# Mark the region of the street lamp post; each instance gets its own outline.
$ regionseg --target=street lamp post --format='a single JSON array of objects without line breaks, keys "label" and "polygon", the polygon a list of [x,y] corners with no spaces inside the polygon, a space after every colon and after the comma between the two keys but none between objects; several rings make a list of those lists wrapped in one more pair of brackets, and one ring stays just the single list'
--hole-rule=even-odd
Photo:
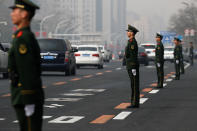
[{"label": "street lamp post", "polygon": [[54,16],[54,14],[47,16],[43,18],[40,24],[40,38],[42,38],[43,25],[46,20]]},{"label": "street lamp post", "polygon": [[59,33],[58,32],[59,27],[60,29],[60,25],[62,25],[62,24],[67,22],[69,20],[64,20],[60,21],[57,25],[55,29],[55,34]]}]

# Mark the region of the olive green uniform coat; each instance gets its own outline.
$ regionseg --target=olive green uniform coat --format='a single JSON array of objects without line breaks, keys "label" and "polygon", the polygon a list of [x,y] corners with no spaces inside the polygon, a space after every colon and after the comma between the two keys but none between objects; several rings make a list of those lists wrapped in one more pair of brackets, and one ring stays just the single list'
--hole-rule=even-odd
[{"label": "olive green uniform coat", "polygon": [[[133,39],[128,40],[128,43],[125,50],[126,64],[127,69],[131,82],[131,87],[132,91],[131,96],[131,102],[132,106],[139,106],[140,93],[139,88],[139,70],[138,53],[138,47],[136,39],[135,38]],[[136,69],[136,75],[132,73],[132,69]]]},{"label": "olive green uniform coat", "polygon": [[[163,42],[158,42],[156,46],[155,53],[155,61],[157,72],[158,82],[157,87],[159,88],[163,88],[164,76],[164,47],[162,43]],[[160,64],[160,67],[157,65]]]},{"label": "olive green uniform coat", "polygon": [[194,53],[193,51],[194,49],[192,45],[190,48],[189,54],[190,58],[190,64],[193,65]]},{"label": "olive green uniform coat", "polygon": [[[179,80],[180,78],[180,67],[181,53],[181,49],[180,45],[176,45],[174,51],[174,59],[176,74],[176,79]],[[177,65],[176,60],[180,61],[179,62]]]},{"label": "olive green uniform coat", "polygon": [[[15,109],[19,123],[21,131],[41,131],[42,119],[43,109],[44,97],[44,93],[42,87],[41,77],[40,56],[40,49],[37,40],[36,40],[34,35],[31,31],[30,27],[26,27],[19,30],[13,35],[13,39],[11,47],[9,51],[8,70],[10,74],[11,84],[11,102]],[[27,104],[35,104],[35,110],[34,114],[30,117],[26,117],[24,109],[25,105],[29,105]]]}]

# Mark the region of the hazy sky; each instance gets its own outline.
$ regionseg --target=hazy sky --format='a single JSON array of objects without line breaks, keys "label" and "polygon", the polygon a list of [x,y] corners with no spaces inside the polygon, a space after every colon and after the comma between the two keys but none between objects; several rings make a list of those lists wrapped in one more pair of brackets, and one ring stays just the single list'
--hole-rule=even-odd
[{"label": "hazy sky", "polygon": [[178,9],[185,7],[183,6],[185,5],[181,4],[184,1],[191,1],[189,0],[127,0],[127,7],[128,11],[133,11],[141,15],[146,16],[157,14],[158,15],[162,15],[166,21],[168,20],[170,16],[178,11]]}]

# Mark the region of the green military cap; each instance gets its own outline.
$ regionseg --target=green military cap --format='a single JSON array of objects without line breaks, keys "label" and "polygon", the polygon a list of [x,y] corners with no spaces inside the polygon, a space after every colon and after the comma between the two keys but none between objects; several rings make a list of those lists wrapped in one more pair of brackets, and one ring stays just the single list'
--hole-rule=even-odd
[{"label": "green military cap", "polygon": [[128,25],[128,30],[125,31],[132,32],[135,34],[140,31],[134,27],[130,25]]},{"label": "green military cap", "polygon": [[160,38],[163,39],[163,35],[162,35],[158,33],[156,34],[156,38]]},{"label": "green military cap", "polygon": [[30,0],[15,0],[15,2],[13,6],[10,7],[8,7],[12,9],[19,8],[29,11],[36,11],[34,10],[39,9],[41,8]]},{"label": "green military cap", "polygon": [[178,37],[174,37],[174,41],[175,40],[179,42],[181,41]]}]

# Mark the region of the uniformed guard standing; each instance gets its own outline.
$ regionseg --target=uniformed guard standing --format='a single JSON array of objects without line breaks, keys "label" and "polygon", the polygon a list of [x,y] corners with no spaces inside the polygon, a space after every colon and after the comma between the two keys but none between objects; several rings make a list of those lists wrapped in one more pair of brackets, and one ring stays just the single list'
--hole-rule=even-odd
[{"label": "uniformed guard standing", "polygon": [[175,37],[174,40],[175,45],[174,54],[174,61],[175,65],[176,75],[175,80],[180,80],[180,66],[181,52],[181,48],[179,44],[180,40],[179,39]]},{"label": "uniformed guard standing", "polygon": [[184,74],[185,72],[184,66],[184,62],[183,51],[182,42],[179,38],[179,43],[181,51],[180,50],[181,54],[180,64],[181,68],[180,66],[181,70],[181,74]]},{"label": "uniformed guard standing", "polygon": [[155,57],[156,55],[155,60],[155,61],[157,72],[158,81],[157,88],[163,88],[164,74],[164,49],[162,41],[163,37],[163,36],[157,33],[156,36],[156,41],[157,43],[155,51]]},{"label": "uniformed guard standing", "polygon": [[16,113],[18,121],[19,121],[20,131],[41,131],[42,129],[43,104],[44,102],[44,93],[42,87],[41,77],[40,56],[40,49],[37,41],[34,35],[31,30],[30,26],[31,20],[35,14],[35,10],[40,8],[38,6],[29,0],[15,0],[15,4],[9,8],[13,9],[12,10],[11,16],[13,24],[17,25],[17,31],[14,33],[11,47],[9,51],[8,70],[10,75],[11,85],[11,101]]},{"label": "uniformed guard standing", "polygon": [[138,53],[138,46],[137,42],[135,38],[135,36],[139,31],[134,27],[130,25],[128,25],[128,27],[127,34],[129,38],[128,43],[125,50],[126,64],[127,69],[131,82],[131,87],[132,91],[131,96],[131,106],[127,107],[130,108],[139,108],[140,91],[139,90],[139,70]]},{"label": "uniformed guard standing", "polygon": [[194,53],[193,49],[194,51],[193,42],[190,42],[190,51],[189,49],[190,62],[191,66],[193,66]]}]

